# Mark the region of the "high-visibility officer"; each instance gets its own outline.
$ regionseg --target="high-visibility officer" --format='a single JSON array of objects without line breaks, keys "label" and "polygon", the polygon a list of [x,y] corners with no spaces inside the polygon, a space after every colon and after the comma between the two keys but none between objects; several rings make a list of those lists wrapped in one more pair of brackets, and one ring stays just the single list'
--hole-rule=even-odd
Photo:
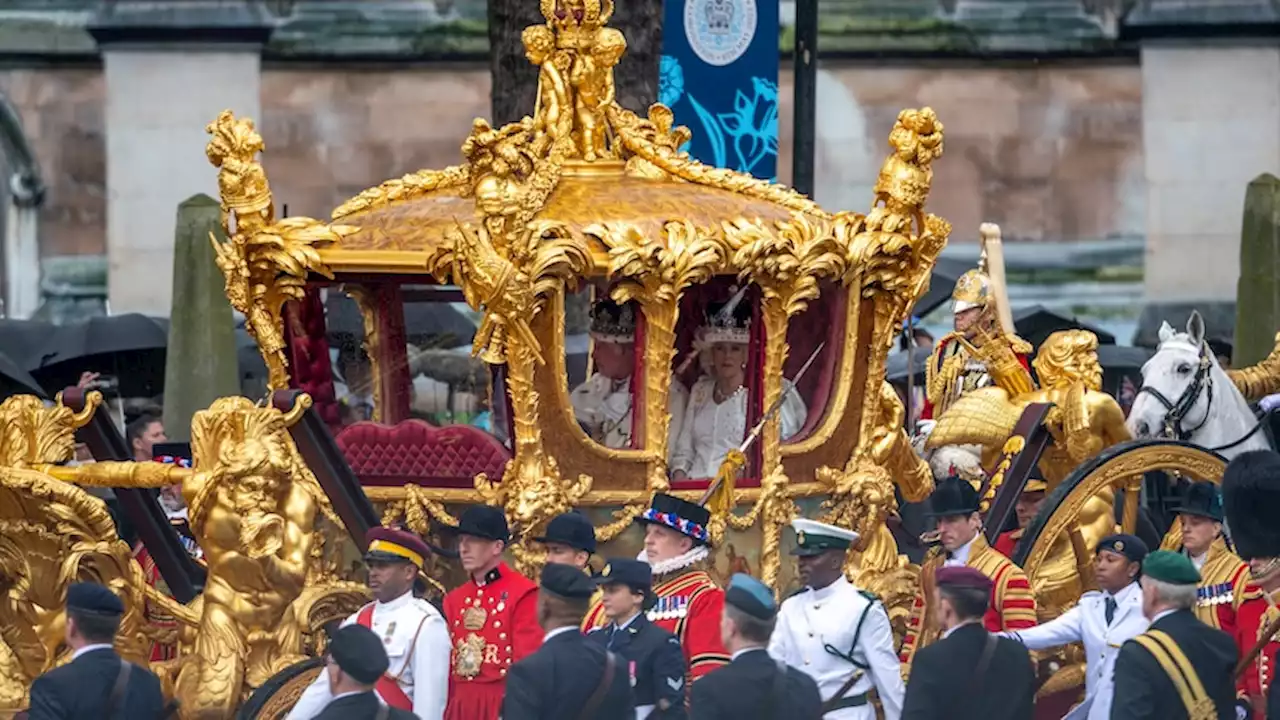
[{"label": "high-visibility officer", "polygon": [[813,677],[824,701],[822,709],[829,720],[876,720],[876,711],[870,700],[872,691],[877,692],[886,720],[898,720],[901,713],[904,689],[890,623],[884,607],[874,595],[858,589],[845,577],[844,562],[850,546],[858,541],[858,534],[840,527],[798,518],[791,523],[796,533],[796,550],[800,579],[805,588],[782,603],[768,649],[773,657]]},{"label": "high-visibility officer", "polygon": [[1115,660],[1123,643],[1147,630],[1149,623],[1142,610],[1142,592],[1138,582],[1142,561],[1149,551],[1144,542],[1132,535],[1116,534],[1102,539],[1098,544],[1095,565],[1096,582],[1100,590],[1086,592],[1076,606],[1051,621],[1031,628],[1002,633],[1007,637],[1020,641],[1030,650],[1042,650],[1078,642],[1084,645],[1087,665],[1086,694],[1083,702],[1071,710],[1064,720],[1107,720],[1110,716],[1113,688],[1112,683]]},{"label": "high-visibility officer", "polygon": [[[408,531],[377,526],[368,532],[366,538],[368,549],[364,558],[368,569],[368,584],[376,600],[347,619],[342,625],[359,624],[373,631],[381,639],[389,661],[389,670],[375,683],[375,690],[382,702],[391,707],[412,712],[424,720],[442,718],[446,704],[450,650],[449,634],[440,612],[428,602],[416,597],[413,592],[418,573],[431,553],[430,547],[418,536]],[[328,675],[322,673],[303,693],[286,720],[309,720],[319,715],[333,698]]]}]

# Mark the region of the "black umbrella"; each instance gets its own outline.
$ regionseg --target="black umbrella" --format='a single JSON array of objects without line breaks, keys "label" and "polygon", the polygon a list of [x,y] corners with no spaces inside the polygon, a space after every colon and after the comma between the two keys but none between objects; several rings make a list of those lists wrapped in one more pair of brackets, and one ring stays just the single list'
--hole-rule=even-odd
[{"label": "black umbrella", "polygon": [[[404,305],[404,316],[406,336],[409,341],[424,346],[447,348],[472,343],[476,329],[475,323],[447,302],[409,302]],[[363,338],[364,332],[363,318],[355,301],[343,293],[331,291],[328,295],[325,305],[327,331],[330,336],[343,335],[355,339]]]},{"label": "black umbrella", "polygon": [[[886,361],[886,377],[891,383],[906,384],[908,375],[908,356],[907,352],[899,350],[888,357]],[[923,383],[925,379],[926,366],[931,357],[932,348],[913,346],[911,350],[911,356],[912,373],[916,383]]]},{"label": "black umbrella", "polygon": [[1115,336],[1105,331],[1082,322],[1073,317],[1067,317],[1049,310],[1041,305],[1035,305],[1014,311],[1013,316],[1016,333],[1036,349],[1054,332],[1073,329],[1090,331],[1096,335],[1100,346],[1114,345],[1116,341]]},{"label": "black umbrella", "polygon": [[30,361],[32,355],[56,327],[50,323],[41,321],[0,318],[0,350],[22,369],[29,370],[33,367]]},{"label": "black umbrella", "polygon": [[0,400],[11,395],[32,394],[43,398],[47,395],[41,386],[26,370],[4,353],[0,352]]},{"label": "black umbrella", "polygon": [[912,311],[915,316],[923,317],[950,300],[954,287],[960,276],[969,270],[976,268],[976,263],[952,258],[938,257],[931,275],[929,290],[918,301]]},{"label": "black umbrella", "polygon": [[169,323],[167,319],[148,317],[140,313],[114,316],[101,316],[53,329],[27,358],[27,365],[35,378],[46,386],[59,388],[76,384],[82,372],[102,373],[108,383],[114,378],[120,395],[126,397],[147,397],[159,394],[163,388]]}]

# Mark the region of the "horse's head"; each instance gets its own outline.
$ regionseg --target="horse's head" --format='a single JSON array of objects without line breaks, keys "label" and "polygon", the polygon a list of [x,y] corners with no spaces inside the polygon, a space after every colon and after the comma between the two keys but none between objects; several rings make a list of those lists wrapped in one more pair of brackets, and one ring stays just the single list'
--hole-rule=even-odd
[{"label": "horse's head", "polygon": [[1177,332],[1165,321],[1159,332],[1160,343],[1155,354],[1142,367],[1143,384],[1133,404],[1126,424],[1135,437],[1169,437],[1186,440],[1208,421],[1212,399],[1215,373],[1222,374],[1205,342],[1205,326],[1199,312],[1193,311],[1184,332]]}]

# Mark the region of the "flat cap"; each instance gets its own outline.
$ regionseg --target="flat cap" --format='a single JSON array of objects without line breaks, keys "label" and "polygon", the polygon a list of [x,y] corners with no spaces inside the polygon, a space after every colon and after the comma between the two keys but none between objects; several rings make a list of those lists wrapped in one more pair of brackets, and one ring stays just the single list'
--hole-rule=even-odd
[{"label": "flat cap", "polygon": [[371,685],[377,682],[389,668],[389,659],[383,644],[372,630],[358,624],[351,624],[341,628],[331,635],[328,651],[330,656],[343,672],[362,684]]},{"label": "flat cap", "polygon": [[859,539],[858,533],[847,529],[803,518],[797,518],[790,523],[796,534],[796,547],[792,554],[799,556],[811,556],[821,554],[829,550],[846,550]]},{"label": "flat cap", "polygon": [[420,569],[425,567],[426,559],[431,555],[431,550],[427,543],[414,533],[404,530],[388,527],[373,527],[366,534],[367,551],[364,557],[366,562],[407,562],[415,565]]},{"label": "flat cap", "polygon": [[70,610],[103,615],[123,615],[124,607],[119,597],[106,587],[97,583],[82,582],[73,584],[67,589],[66,607]]},{"label": "flat cap", "polygon": [[573,511],[555,516],[548,524],[545,534],[534,538],[535,542],[546,544],[551,543],[556,543],[589,553],[595,553],[597,545],[594,528],[588,518],[580,512]]},{"label": "flat cap", "polygon": [[1131,561],[1142,563],[1149,551],[1147,545],[1139,538],[1130,534],[1114,534],[1101,539],[1097,546],[1097,552],[1107,551],[1122,555]]},{"label": "flat cap", "polygon": [[1144,576],[1160,581],[1175,585],[1197,585],[1201,579],[1201,575],[1190,559],[1180,553],[1163,550],[1159,550],[1148,554],[1142,564],[1142,572]]},{"label": "flat cap", "polygon": [[754,617],[764,620],[769,620],[775,617],[778,609],[772,590],[758,580],[748,575],[741,573],[736,573],[732,577],[728,587],[725,592],[725,603],[734,607]]},{"label": "flat cap", "polygon": [[488,505],[474,505],[467,508],[460,519],[457,531],[458,535],[468,535],[482,539],[510,541],[510,533],[507,521],[502,510],[496,507]]},{"label": "flat cap", "polygon": [[594,593],[596,585],[584,572],[575,566],[558,563],[549,563],[543,568],[540,579],[540,587],[551,594],[566,598],[577,599],[589,599]]},{"label": "flat cap", "polygon": [[993,585],[991,579],[976,569],[964,566],[956,567],[942,567],[937,570],[935,576],[936,585],[940,587],[967,588],[989,593]]}]

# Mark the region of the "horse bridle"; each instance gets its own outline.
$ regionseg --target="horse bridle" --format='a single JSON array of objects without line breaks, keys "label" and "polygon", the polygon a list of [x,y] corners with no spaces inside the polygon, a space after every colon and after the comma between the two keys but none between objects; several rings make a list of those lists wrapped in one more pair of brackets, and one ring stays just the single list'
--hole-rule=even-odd
[{"label": "horse bridle", "polygon": [[[1203,428],[1209,419],[1209,412],[1213,399],[1213,383],[1210,371],[1212,363],[1206,349],[1206,344],[1201,342],[1199,348],[1199,362],[1191,382],[1178,397],[1176,401],[1171,401],[1162,393],[1153,387],[1145,385],[1138,390],[1138,395],[1149,394],[1167,410],[1162,421],[1163,437],[1184,441],[1188,440],[1193,434]],[[1198,425],[1189,429],[1182,427],[1183,420],[1194,405],[1202,390],[1207,391],[1207,405],[1205,415]]]}]

